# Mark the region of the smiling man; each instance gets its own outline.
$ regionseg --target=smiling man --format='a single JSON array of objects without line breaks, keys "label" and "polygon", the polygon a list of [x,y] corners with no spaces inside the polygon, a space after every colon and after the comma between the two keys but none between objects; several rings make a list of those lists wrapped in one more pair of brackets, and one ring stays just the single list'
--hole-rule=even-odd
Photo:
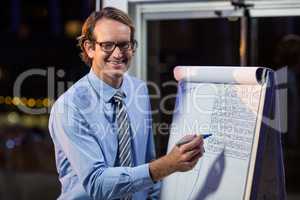
[{"label": "smiling man", "polygon": [[111,199],[141,200],[152,199],[159,199],[160,180],[165,177],[177,171],[186,171],[193,168],[203,153],[203,141],[200,136],[196,137],[190,142],[179,147],[175,146],[170,153],[156,160],[151,126],[151,111],[147,88],[144,82],[126,74],[131,59],[138,45],[134,39],[134,28],[128,15],[117,9],[108,7],[98,12],[92,13],[84,23],[79,41],[79,45],[82,51],[81,56],[84,62],[91,67],[90,72],[75,84],[58,99],[52,108],[49,123],[49,130],[54,143],[56,156],[56,163],[62,188],[59,198],[68,200]]}]

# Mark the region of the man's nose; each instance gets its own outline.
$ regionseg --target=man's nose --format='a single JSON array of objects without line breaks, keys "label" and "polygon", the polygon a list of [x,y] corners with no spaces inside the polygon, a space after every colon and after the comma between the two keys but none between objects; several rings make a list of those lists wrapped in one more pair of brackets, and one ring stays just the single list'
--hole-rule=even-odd
[{"label": "man's nose", "polygon": [[112,53],[113,56],[117,58],[124,56],[123,55],[123,53],[118,46],[116,46]]}]

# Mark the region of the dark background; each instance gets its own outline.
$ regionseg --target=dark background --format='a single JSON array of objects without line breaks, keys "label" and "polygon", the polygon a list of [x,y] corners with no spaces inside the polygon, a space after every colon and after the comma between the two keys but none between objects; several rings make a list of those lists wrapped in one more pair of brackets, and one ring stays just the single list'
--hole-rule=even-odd
[{"label": "dark background", "polygon": [[[0,200],[30,200],[47,199],[52,200],[57,198],[60,191],[60,186],[55,166],[53,145],[47,127],[49,112],[39,115],[31,115],[20,111],[13,100],[13,87],[20,74],[28,70],[36,69],[48,71],[50,66],[54,74],[51,80],[55,93],[49,97],[47,89],[47,76],[34,75],[26,79],[22,85],[22,101],[24,106],[28,106],[29,100],[35,102],[30,108],[45,108],[49,111],[52,103],[60,94],[58,90],[59,84],[64,85],[65,89],[89,71],[89,67],[85,66],[79,56],[76,38],[80,33],[83,21],[95,8],[95,0],[76,0],[72,1],[62,0],[50,0],[46,1],[34,0],[7,0],[0,3],[0,87]],[[59,69],[65,72],[59,74]]]}]

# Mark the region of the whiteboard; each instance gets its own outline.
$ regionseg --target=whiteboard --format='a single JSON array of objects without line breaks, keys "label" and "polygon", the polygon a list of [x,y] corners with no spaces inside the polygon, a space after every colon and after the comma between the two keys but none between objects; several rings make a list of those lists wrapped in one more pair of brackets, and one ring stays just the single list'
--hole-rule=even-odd
[{"label": "whiteboard", "polygon": [[204,144],[205,152],[193,170],[186,172],[177,172],[164,179],[162,188],[161,197],[162,200],[190,200],[247,199],[250,197],[253,176],[262,116],[263,105],[265,97],[266,85],[264,78],[264,69],[256,67],[176,67],[174,71],[175,78],[179,81],[178,86],[178,91],[171,129],[168,147],[169,152],[179,139],[188,134],[212,134],[210,138],[205,139]]}]

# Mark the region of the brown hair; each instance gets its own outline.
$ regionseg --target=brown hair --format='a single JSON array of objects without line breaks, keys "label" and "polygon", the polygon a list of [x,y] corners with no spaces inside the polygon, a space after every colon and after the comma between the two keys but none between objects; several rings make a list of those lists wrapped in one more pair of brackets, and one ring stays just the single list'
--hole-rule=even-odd
[{"label": "brown hair", "polygon": [[95,39],[94,34],[94,29],[97,22],[98,21],[104,18],[109,19],[115,20],[122,23],[126,25],[130,28],[130,40],[134,42],[134,37],[135,29],[132,21],[128,15],[124,12],[116,8],[110,7],[106,7],[101,10],[101,11],[97,12],[93,12],[86,20],[83,25],[81,35],[77,38],[78,42],[78,46],[80,47],[81,51],[80,56],[83,62],[89,66],[91,66],[93,60],[89,58],[84,48],[84,42],[87,40],[91,41],[94,44]]}]

